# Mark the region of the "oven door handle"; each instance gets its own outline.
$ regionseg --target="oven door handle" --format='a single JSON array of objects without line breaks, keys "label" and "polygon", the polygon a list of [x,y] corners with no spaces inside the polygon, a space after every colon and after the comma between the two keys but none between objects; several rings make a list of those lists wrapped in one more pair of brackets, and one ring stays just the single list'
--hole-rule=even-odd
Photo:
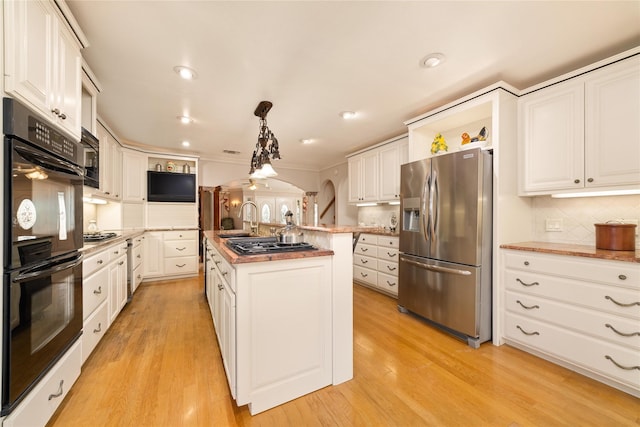
[{"label": "oven door handle", "polygon": [[48,276],[67,269],[73,268],[81,264],[83,259],[83,254],[76,254],[71,257],[67,257],[53,262],[42,263],[25,270],[16,276],[12,281],[16,283],[33,279],[40,276]]},{"label": "oven door handle", "polygon": [[31,147],[25,144],[24,144],[14,146],[14,150],[24,158],[29,161],[48,170],[61,172],[82,177],[84,176],[84,172],[82,168],[72,163],[50,155],[43,151]]}]

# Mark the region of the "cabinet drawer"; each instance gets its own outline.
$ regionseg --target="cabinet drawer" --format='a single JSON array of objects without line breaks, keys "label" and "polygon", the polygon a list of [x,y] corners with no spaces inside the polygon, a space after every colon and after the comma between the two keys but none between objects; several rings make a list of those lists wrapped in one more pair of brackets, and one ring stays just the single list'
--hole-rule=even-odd
[{"label": "cabinet drawer", "polygon": [[137,267],[141,264],[142,260],[142,245],[137,245],[139,246],[135,246],[132,248],[132,252],[133,268]]},{"label": "cabinet drawer", "polygon": [[611,284],[640,289],[640,263],[604,260],[548,254],[544,254],[521,251],[505,251],[505,267],[532,272],[537,272],[576,279]]},{"label": "cabinet drawer", "polygon": [[373,245],[358,243],[356,246],[355,253],[358,254],[374,257],[376,256],[377,247]]},{"label": "cabinet drawer", "polygon": [[505,330],[507,340],[512,340],[564,360],[589,371],[602,375],[620,382],[640,391],[640,369],[623,369],[640,366],[637,350],[627,348],[590,337],[535,320],[507,312],[505,318]]},{"label": "cabinet drawer", "polygon": [[109,251],[99,251],[101,252],[92,255],[83,259],[83,277],[87,277],[94,272],[108,264],[110,259],[109,255]]},{"label": "cabinet drawer", "polygon": [[358,240],[358,243],[362,243],[372,245],[377,245],[378,243],[378,237],[377,235],[362,233],[364,234],[361,234]]},{"label": "cabinet drawer", "polygon": [[506,310],[534,319],[554,324],[560,327],[569,329],[622,345],[640,349],[640,323],[636,320],[608,314],[528,295],[506,291]]},{"label": "cabinet drawer", "polygon": [[378,260],[377,266],[379,272],[389,275],[397,277],[398,275],[398,264],[394,262],[390,262],[385,260],[380,259],[382,260]]},{"label": "cabinet drawer", "polygon": [[614,314],[640,319],[640,305],[635,303],[640,302],[640,291],[621,287],[604,285],[546,275],[535,272],[531,273],[523,271],[505,270],[506,289],[552,299],[575,305],[592,308]]},{"label": "cabinet drawer", "polygon": [[367,283],[374,286],[377,286],[377,272],[369,269],[358,266],[353,266],[353,276],[354,280],[356,280]]},{"label": "cabinet drawer", "polygon": [[170,231],[163,232],[163,238],[165,241],[172,240],[198,240],[198,230],[176,230]]},{"label": "cabinet drawer", "polygon": [[377,277],[377,285],[381,288],[390,293],[397,295],[398,293],[398,277],[384,273],[378,272]]},{"label": "cabinet drawer", "polygon": [[191,256],[187,257],[175,257],[165,260],[164,270],[165,274],[191,274],[197,271],[198,265],[197,261],[197,257]]},{"label": "cabinet drawer", "polygon": [[363,255],[355,254],[353,258],[354,258],[354,266],[359,266],[364,267],[375,270],[378,268],[378,259]]},{"label": "cabinet drawer", "polygon": [[394,262],[398,262],[398,251],[397,249],[382,247],[378,247],[377,250],[377,257],[382,260],[390,261]]},{"label": "cabinet drawer", "polygon": [[36,426],[45,426],[79,376],[82,362],[81,340],[78,340],[45,376],[9,416],[3,420],[3,427]]},{"label": "cabinet drawer", "polygon": [[90,315],[88,319],[84,322],[82,338],[82,364],[84,364],[87,359],[104,335],[108,326],[108,303],[103,303],[95,312]]},{"label": "cabinet drawer", "polygon": [[399,246],[399,241],[398,237],[378,236],[378,246],[384,248],[393,248],[397,250]]},{"label": "cabinet drawer", "polygon": [[109,268],[104,268],[85,279],[83,279],[83,318],[86,320],[99,305],[106,300],[108,291],[109,281]]},{"label": "cabinet drawer", "polygon": [[112,246],[105,251],[108,252],[110,261],[117,259],[123,255],[126,254],[127,250],[127,246],[126,241],[122,243],[117,245]]},{"label": "cabinet drawer", "polygon": [[192,256],[197,255],[198,250],[198,246],[196,240],[173,240],[169,241],[164,241],[164,254],[166,258],[173,257]]}]

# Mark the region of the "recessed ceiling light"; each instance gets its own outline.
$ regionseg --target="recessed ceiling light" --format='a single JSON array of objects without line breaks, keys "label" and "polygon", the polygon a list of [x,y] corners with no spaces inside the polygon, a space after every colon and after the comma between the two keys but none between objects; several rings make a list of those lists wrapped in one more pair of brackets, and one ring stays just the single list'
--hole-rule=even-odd
[{"label": "recessed ceiling light", "polygon": [[189,147],[190,145],[191,144],[187,141],[182,141],[182,143],[181,143],[183,147]]},{"label": "recessed ceiling light", "polygon": [[341,117],[344,119],[352,119],[356,117],[356,112],[352,111],[344,111],[340,113],[340,117]]},{"label": "recessed ceiling light", "polygon": [[174,66],[174,71],[180,75],[183,79],[189,80],[196,79],[197,77],[197,73],[192,69],[188,67],[184,66],[176,66],[175,68]]},{"label": "recessed ceiling light", "polygon": [[185,124],[189,124],[193,122],[194,121],[191,117],[185,116],[178,116],[177,118],[179,119],[181,123]]},{"label": "recessed ceiling light", "polygon": [[438,66],[445,62],[446,58],[443,53],[431,53],[420,60],[420,66],[424,68],[433,68]]},{"label": "recessed ceiling light", "polygon": [[301,139],[300,141],[301,143],[306,145],[307,144],[311,144],[315,141],[312,139],[308,138],[306,139]]}]

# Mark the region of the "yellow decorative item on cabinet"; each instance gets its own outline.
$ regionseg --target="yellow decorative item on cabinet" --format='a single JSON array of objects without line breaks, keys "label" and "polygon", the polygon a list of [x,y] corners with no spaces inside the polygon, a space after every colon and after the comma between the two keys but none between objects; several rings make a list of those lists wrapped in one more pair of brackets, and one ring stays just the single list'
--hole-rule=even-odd
[{"label": "yellow decorative item on cabinet", "polygon": [[446,152],[448,151],[448,147],[446,142],[443,136],[439,133],[435,136],[435,137],[431,145],[431,152],[432,154],[436,154],[440,152]]}]

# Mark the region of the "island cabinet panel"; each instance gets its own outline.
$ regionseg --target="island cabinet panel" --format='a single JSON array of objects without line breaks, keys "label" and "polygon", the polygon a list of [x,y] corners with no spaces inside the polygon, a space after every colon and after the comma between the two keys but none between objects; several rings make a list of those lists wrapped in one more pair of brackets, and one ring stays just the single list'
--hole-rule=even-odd
[{"label": "island cabinet panel", "polygon": [[331,257],[308,258],[236,265],[237,291],[236,297],[237,405],[248,404],[252,415],[332,384],[332,302]]},{"label": "island cabinet panel", "polygon": [[505,339],[507,343],[555,362],[636,396],[640,395],[640,264],[632,262],[611,261],[523,251],[503,250],[502,255],[506,268],[503,272],[505,287],[504,307],[505,325]]}]

